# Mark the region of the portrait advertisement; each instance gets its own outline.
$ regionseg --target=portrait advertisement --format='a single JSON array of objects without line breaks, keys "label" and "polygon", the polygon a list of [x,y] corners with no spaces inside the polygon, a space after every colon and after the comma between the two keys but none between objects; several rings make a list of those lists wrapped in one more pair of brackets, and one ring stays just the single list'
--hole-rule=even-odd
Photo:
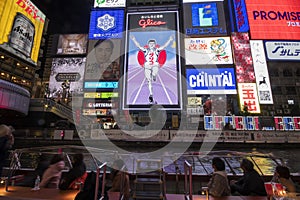
[{"label": "portrait advertisement", "polygon": [[[129,16],[129,23],[136,23],[133,25],[129,25],[129,30],[131,27],[131,31],[128,31],[126,43],[127,50],[125,59],[124,74],[123,108],[128,109],[132,108],[137,109],[149,109],[152,104],[157,104],[169,109],[180,109],[181,103],[181,88],[179,52],[178,32],[176,30],[176,12],[172,12],[168,13],[160,13],[156,15],[154,13],[146,14],[139,14]],[[146,20],[146,23],[155,21],[160,22],[152,26],[143,24]],[[143,27],[140,29],[138,28],[138,24]],[[161,27],[165,25],[169,27]]]},{"label": "portrait advertisement", "polygon": [[93,81],[106,80],[111,81],[119,80],[120,76],[120,53],[121,39],[104,39],[102,40],[90,40],[88,47],[88,52],[85,71],[85,81]]}]

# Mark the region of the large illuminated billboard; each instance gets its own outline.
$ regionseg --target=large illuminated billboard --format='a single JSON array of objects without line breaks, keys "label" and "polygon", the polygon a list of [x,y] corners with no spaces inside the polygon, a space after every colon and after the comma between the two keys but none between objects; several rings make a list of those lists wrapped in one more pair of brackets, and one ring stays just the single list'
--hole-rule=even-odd
[{"label": "large illuminated billboard", "polygon": [[300,40],[300,16],[299,12],[300,10],[300,6],[299,1],[291,0],[266,0],[262,1],[252,0],[245,0],[250,28],[251,39],[273,39],[280,40],[278,39],[287,40]]},{"label": "large illuminated billboard", "polygon": [[49,82],[50,97],[59,99],[60,98],[64,98],[68,96],[72,95],[72,93],[82,93],[83,82],[84,68],[86,60],[86,58],[77,58],[73,57],[75,58],[54,58],[52,64],[51,73],[50,77]]},{"label": "large illuminated billboard", "polygon": [[197,65],[218,64],[231,64],[233,63],[231,46],[230,39],[229,37],[216,37],[210,38],[185,38],[185,56],[186,64],[189,65]]},{"label": "large illuminated billboard", "polygon": [[66,34],[64,35],[59,35],[58,43],[57,48],[57,54],[67,55],[78,54],[84,54],[86,53],[87,45],[87,34]]},{"label": "large illuminated billboard", "polygon": [[40,46],[45,20],[45,15],[29,0],[17,0],[15,1],[10,0],[6,1],[0,1],[0,47],[25,60],[33,64],[37,64],[37,62]]},{"label": "large illuminated billboard", "polygon": [[199,69],[186,69],[187,92],[187,94],[235,94],[237,93],[236,89],[236,85],[234,69],[232,68],[203,68]]},{"label": "large illuminated billboard", "polygon": [[127,13],[127,24],[126,53],[124,69],[125,76],[124,79],[123,104],[123,109],[128,109],[132,108],[137,109],[149,109],[153,103],[161,105],[165,108],[172,109],[181,109],[181,83],[180,78],[181,74],[180,69],[179,51],[178,12],[174,11],[170,11],[168,12],[156,12],[134,13]]},{"label": "large illuminated billboard", "polygon": [[124,19],[124,10],[119,10],[115,9],[117,10],[103,10],[91,11],[90,20],[89,35],[89,39],[94,39],[92,40],[99,39],[118,38],[122,38],[123,27]]},{"label": "large illuminated billboard", "polygon": [[120,76],[120,70],[121,40],[119,39],[109,39],[105,40],[89,40],[88,51],[85,73],[85,81],[113,80],[114,81],[119,80]]},{"label": "large illuminated billboard", "polygon": [[195,36],[193,37],[202,36],[210,36],[227,35],[225,15],[224,13],[223,0],[218,2],[206,2],[200,3],[202,2],[192,3],[183,3],[184,21],[184,33],[188,36]]}]

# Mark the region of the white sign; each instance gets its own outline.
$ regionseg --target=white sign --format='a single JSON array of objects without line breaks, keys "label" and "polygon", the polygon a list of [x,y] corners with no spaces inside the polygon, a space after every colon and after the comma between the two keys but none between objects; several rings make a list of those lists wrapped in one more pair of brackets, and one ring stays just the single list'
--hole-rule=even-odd
[{"label": "white sign", "polygon": [[261,104],[273,104],[272,92],[271,87],[268,71],[263,44],[262,40],[250,40],[251,51],[253,60],[253,65],[256,79],[256,83],[258,92],[259,102]]},{"label": "white sign", "polygon": [[300,42],[280,41],[266,41],[265,44],[267,55],[268,59],[273,60],[300,60]]},{"label": "white sign", "polygon": [[126,0],[95,0],[94,3],[94,8],[98,8],[111,7],[125,7],[126,5]]},{"label": "white sign", "polygon": [[186,64],[189,65],[197,65],[218,64],[233,64],[232,53],[230,39],[229,37],[211,37],[209,38],[185,38],[185,54]]}]

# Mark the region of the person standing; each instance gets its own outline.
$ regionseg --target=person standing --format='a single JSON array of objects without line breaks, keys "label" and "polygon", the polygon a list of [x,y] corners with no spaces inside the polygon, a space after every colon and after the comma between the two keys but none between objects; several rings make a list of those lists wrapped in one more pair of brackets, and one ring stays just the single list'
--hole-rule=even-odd
[{"label": "person standing", "polygon": [[220,158],[218,157],[214,157],[212,161],[212,166],[214,170],[214,172],[207,186],[208,186],[208,190],[209,194],[215,197],[228,196],[230,195],[230,188],[227,176],[227,174],[225,171],[225,165],[224,161]]},{"label": "person standing", "polygon": [[13,134],[14,128],[11,126],[9,126],[2,124],[0,126],[0,178],[2,175],[2,170],[5,164],[5,162],[8,156],[8,152],[10,148],[11,149],[14,143],[14,138]]},{"label": "person standing", "polygon": [[161,46],[157,45],[156,40],[154,39],[149,39],[146,46],[142,46],[139,44],[134,36],[131,36],[131,39],[136,46],[143,52],[144,56],[143,61],[139,61],[140,65],[142,62],[144,69],[144,74],[146,79],[148,83],[149,95],[149,102],[152,103],[154,102],[153,95],[152,82],[155,81],[158,74],[159,68],[160,67],[162,63],[159,62],[159,56],[160,52],[166,48],[173,40],[173,36],[170,36],[169,40],[163,45]]},{"label": "person standing", "polygon": [[247,196],[266,196],[267,194],[265,189],[264,182],[262,178],[259,174],[254,168],[254,167],[253,163],[249,160],[247,159],[243,159],[240,165],[244,173],[244,174],[238,181],[232,180],[230,183],[231,190],[232,194],[237,194]]}]

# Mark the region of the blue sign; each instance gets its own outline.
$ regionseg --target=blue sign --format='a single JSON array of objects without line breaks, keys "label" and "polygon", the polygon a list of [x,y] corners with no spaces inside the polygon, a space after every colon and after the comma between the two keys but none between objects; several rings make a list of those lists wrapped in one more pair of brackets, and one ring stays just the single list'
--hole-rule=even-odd
[{"label": "blue sign", "polygon": [[101,39],[118,38],[122,38],[123,27],[124,19],[124,10],[102,10],[100,11],[92,11],[91,14],[90,22],[89,39]]},{"label": "blue sign", "polygon": [[215,3],[208,3],[204,4],[193,4],[191,5],[192,17],[192,25],[195,26],[205,27],[208,26],[217,26],[219,25],[218,18],[218,13],[217,4]]},{"label": "blue sign", "polygon": [[186,69],[187,91],[188,94],[235,94],[237,93],[236,88],[236,84],[234,70],[233,68],[210,68],[206,69]]},{"label": "blue sign", "polygon": [[84,82],[84,88],[87,89],[114,89],[118,88],[118,82],[107,82],[103,81],[105,82]]},{"label": "blue sign", "polygon": [[245,0],[233,0],[233,3],[235,12],[236,24],[238,33],[239,32],[248,32],[249,30],[249,26],[247,12],[245,2]]}]

